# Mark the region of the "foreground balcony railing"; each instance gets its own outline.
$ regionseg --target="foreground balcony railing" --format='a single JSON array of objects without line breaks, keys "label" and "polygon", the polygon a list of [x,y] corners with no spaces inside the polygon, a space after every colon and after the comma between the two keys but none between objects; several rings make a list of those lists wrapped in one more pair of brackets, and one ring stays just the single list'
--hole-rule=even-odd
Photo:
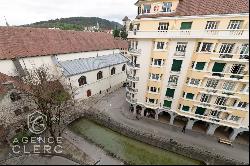
[{"label": "foreground balcony railing", "polygon": [[217,29],[218,30],[175,30],[157,31],[159,30],[151,31],[135,31],[137,32],[130,31],[128,35],[128,38],[199,38],[204,39],[202,38],[215,39],[243,39],[248,40],[249,38],[249,32],[247,29],[231,30],[225,29],[221,30]]},{"label": "foreground balcony railing", "polygon": [[141,49],[139,49],[129,48],[129,53],[134,54],[140,55],[141,53]]},{"label": "foreground balcony railing", "polygon": [[136,77],[127,75],[127,79],[134,82],[138,82],[139,81],[139,77]]}]

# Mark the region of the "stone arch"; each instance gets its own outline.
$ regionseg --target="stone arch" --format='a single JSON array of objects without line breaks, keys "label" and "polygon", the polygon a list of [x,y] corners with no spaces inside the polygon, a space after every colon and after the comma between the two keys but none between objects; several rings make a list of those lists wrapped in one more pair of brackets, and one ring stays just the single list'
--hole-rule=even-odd
[{"label": "stone arch", "polygon": [[245,144],[249,145],[249,131],[243,131],[241,132],[236,136],[235,141],[240,144]]},{"label": "stone arch", "polygon": [[209,125],[209,123],[201,120],[197,120],[199,121],[195,121],[193,126],[192,129],[193,130],[199,132],[206,133],[208,129]]},{"label": "stone arch", "polygon": [[165,111],[160,111],[158,114],[158,118],[160,122],[166,123],[170,123],[171,118],[172,116],[169,112]]},{"label": "stone arch", "polygon": [[234,130],[233,128],[225,126],[220,126],[215,130],[214,135],[214,136],[218,138],[229,139],[229,138],[231,134]]},{"label": "stone arch", "polygon": [[146,117],[155,119],[156,117],[156,110],[148,108],[146,108],[144,112],[144,116]]},{"label": "stone arch", "polygon": [[186,126],[189,120],[187,117],[182,116],[178,115],[179,116],[176,116],[174,120],[173,125],[177,126],[182,127]]}]

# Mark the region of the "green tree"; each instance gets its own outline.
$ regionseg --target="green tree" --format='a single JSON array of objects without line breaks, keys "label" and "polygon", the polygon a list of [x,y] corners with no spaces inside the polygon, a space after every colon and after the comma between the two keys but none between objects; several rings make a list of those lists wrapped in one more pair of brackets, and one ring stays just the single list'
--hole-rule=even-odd
[{"label": "green tree", "polygon": [[126,31],[126,27],[123,27],[120,33],[120,36],[121,38],[126,40],[128,36],[127,32]]},{"label": "green tree", "polygon": [[116,39],[116,37],[120,37],[120,30],[116,29],[114,29],[113,31],[113,35]]}]

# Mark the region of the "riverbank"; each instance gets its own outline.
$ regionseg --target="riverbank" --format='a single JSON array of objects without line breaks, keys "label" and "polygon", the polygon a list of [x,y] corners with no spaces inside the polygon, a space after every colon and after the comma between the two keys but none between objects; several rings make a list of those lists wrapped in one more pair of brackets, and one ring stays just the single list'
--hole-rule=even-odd
[{"label": "riverbank", "polygon": [[210,165],[248,165],[247,163],[240,161],[235,160],[219,154],[204,149],[191,146],[184,145],[180,142],[178,142],[169,138],[166,138],[158,136],[157,134],[145,131],[139,130],[116,121],[116,120],[112,119],[109,115],[104,113],[97,110],[92,109],[90,112],[90,110],[86,111],[84,117],[95,122],[96,123],[102,126],[104,126],[110,129],[123,135],[141,142],[175,153],[200,161],[202,161],[207,164]]},{"label": "riverbank", "polygon": [[71,124],[69,128],[75,133],[80,136],[86,139],[99,146],[104,150],[110,154],[130,165],[201,165],[202,163],[198,161],[164,150],[135,140],[122,135],[109,129],[99,125],[91,121],[87,120],[83,118],[78,120]]}]

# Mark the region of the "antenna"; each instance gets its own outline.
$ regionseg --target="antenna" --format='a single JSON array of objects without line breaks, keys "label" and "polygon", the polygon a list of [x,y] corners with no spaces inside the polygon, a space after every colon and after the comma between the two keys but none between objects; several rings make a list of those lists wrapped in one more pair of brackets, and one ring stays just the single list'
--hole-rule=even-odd
[{"label": "antenna", "polygon": [[6,26],[10,27],[9,26],[9,25],[5,16],[4,17],[6,24]]}]

